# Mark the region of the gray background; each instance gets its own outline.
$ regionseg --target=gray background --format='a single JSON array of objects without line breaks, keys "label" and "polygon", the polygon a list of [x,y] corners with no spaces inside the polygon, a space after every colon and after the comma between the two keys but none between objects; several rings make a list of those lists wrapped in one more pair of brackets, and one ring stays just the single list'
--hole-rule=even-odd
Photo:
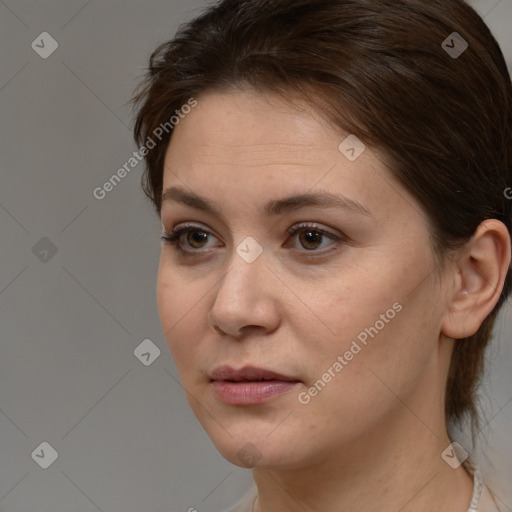
[{"label": "gray background", "polygon": [[[252,481],[250,471],[230,464],[219,455],[189,409],[162,332],[156,308],[155,283],[160,247],[160,224],[140,188],[141,162],[101,201],[91,194],[132,156],[131,111],[126,104],[153,48],[173,35],[179,24],[198,14],[205,1],[77,0],[68,1],[0,0],[0,116],[1,122],[0,157],[0,343],[0,512],[186,511],[213,512],[225,509],[243,494]],[[489,482],[507,510],[512,510],[512,450],[511,304],[500,319],[489,355],[491,371],[484,387],[483,402],[489,423],[478,436],[482,452],[477,454]],[[494,32],[512,69],[512,0],[484,0],[472,2]],[[57,40],[59,47],[47,60],[40,57],[30,45],[45,30]],[[161,351],[160,356],[146,367],[133,353],[144,339],[150,339]],[[58,452],[58,458],[45,470],[31,454],[45,441]]]}]

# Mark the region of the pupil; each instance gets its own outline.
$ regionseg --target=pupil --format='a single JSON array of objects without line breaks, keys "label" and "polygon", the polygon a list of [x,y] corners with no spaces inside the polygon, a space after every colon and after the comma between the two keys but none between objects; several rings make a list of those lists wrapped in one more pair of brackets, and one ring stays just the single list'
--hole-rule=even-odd
[{"label": "pupil", "polygon": [[304,231],[303,233],[305,236],[306,240],[304,244],[305,248],[312,248],[307,246],[309,245],[307,244],[311,244],[315,245],[315,243],[318,243],[319,239],[322,235],[318,232],[314,231]]},{"label": "pupil", "polygon": [[[190,242],[192,241],[191,245],[194,246],[194,243],[200,243],[205,240],[208,235],[205,233],[201,231],[194,231],[188,233],[188,241]],[[200,234],[199,235],[199,236],[196,235]]]}]

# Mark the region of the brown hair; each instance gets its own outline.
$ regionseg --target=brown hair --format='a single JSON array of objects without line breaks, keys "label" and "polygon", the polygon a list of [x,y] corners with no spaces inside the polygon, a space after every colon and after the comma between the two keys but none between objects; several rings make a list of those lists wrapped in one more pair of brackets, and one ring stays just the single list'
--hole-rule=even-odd
[{"label": "brown hair", "polygon": [[[224,0],[208,8],[191,22],[180,27],[174,39],[159,46],[151,56],[148,71],[131,102],[139,108],[133,134],[138,145],[145,144],[158,128],[195,95],[244,87],[264,92],[273,91],[288,97],[294,92],[316,105],[319,111],[335,125],[381,151],[388,168],[417,199],[429,217],[434,254],[442,267],[442,257],[466,242],[484,219],[494,218],[503,222],[512,234],[511,202],[504,191],[512,185],[512,85],[500,47],[479,15],[461,0],[239,0]],[[475,400],[484,365],[484,353],[497,314],[512,288],[512,272],[510,268],[498,303],[476,334],[456,343],[446,388],[445,413],[448,424],[460,424],[469,415],[473,434],[480,424]],[[173,130],[167,132],[145,157],[146,168],[140,183],[160,216],[164,157]],[[455,46],[453,31],[458,33],[469,45],[461,55],[450,55],[448,49]]]}]

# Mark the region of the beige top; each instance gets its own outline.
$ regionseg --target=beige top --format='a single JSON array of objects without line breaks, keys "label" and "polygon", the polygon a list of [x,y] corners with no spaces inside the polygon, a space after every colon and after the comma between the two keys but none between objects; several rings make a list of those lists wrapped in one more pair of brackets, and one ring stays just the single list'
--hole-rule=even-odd
[{"label": "beige top", "polygon": [[[466,512],[502,512],[492,498],[487,487],[484,482],[482,476],[478,467],[465,466],[473,473],[474,483],[474,488],[470,506]],[[257,487],[253,486],[234,506],[225,512],[252,512],[257,495]]]}]

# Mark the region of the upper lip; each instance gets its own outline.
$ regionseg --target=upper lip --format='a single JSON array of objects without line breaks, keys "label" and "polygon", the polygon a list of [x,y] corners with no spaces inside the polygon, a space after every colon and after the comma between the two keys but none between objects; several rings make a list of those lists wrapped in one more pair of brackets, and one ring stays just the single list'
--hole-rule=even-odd
[{"label": "upper lip", "polygon": [[217,367],[211,372],[210,377],[213,380],[238,381],[256,381],[267,380],[298,381],[298,379],[269,370],[250,366],[246,366],[237,370],[227,365]]}]

